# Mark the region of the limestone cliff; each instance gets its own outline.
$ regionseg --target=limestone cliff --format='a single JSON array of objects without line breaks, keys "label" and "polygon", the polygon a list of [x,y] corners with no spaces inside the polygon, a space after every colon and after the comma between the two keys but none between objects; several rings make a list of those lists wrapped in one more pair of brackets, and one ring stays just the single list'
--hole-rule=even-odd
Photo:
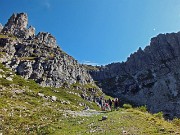
[{"label": "limestone cliff", "polygon": [[109,94],[115,97],[120,97],[120,98],[128,101],[137,105],[147,105],[148,109],[152,112],[156,112],[163,111],[166,116],[171,117],[180,117],[180,32],[176,33],[160,34],[156,37],[152,38],[150,45],[143,50],[141,48],[136,52],[130,55],[126,62],[120,63],[114,63],[104,66],[102,66],[95,70],[90,70],[90,73],[94,79],[94,80],[98,82],[99,87],[101,87],[105,93]]},{"label": "limestone cliff", "polygon": [[62,51],[56,43],[56,39],[49,33],[41,32],[35,35],[35,28],[31,26],[27,29],[28,23],[28,18],[27,14],[23,13],[13,14],[3,28],[0,24],[0,33],[1,31],[0,40],[0,61],[8,66],[14,70],[18,74],[22,76],[27,79],[32,79],[43,86],[48,86],[59,87],[65,84],[69,84],[78,83],[82,84],[93,83],[93,79],[91,77],[83,67],[83,66],[78,63],[74,58]]}]

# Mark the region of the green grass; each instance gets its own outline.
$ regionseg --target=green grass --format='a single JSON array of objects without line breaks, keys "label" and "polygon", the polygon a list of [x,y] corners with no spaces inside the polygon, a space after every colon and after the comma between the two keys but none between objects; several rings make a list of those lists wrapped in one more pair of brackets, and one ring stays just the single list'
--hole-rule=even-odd
[{"label": "green grass", "polygon": [[[95,103],[86,101],[82,99],[79,95],[81,91],[77,90],[61,88],[41,87],[32,80],[26,80],[19,76],[14,74],[13,72],[6,68],[0,63],[0,69],[4,70],[0,74],[6,76],[0,79],[0,89],[2,89],[0,92],[0,117],[1,121],[0,126],[0,133],[2,128],[3,134],[21,134],[26,133],[31,134],[38,134],[49,133],[53,131],[54,127],[52,128],[51,126],[59,125],[59,121],[64,118],[62,110],[83,110],[85,106],[80,106],[79,103],[84,103],[88,106],[93,109],[99,109]],[[48,99],[38,96],[38,93],[42,93],[49,98]],[[51,100],[51,96],[57,96],[57,101],[53,102]],[[10,76],[14,79],[12,82],[5,79]],[[62,103],[63,100],[66,103]],[[69,102],[71,104],[65,104]],[[57,123],[58,120],[58,125]]]},{"label": "green grass", "polygon": [[[11,71],[9,69],[5,68],[3,64],[0,63],[0,69],[2,69],[4,71]],[[2,74],[1,71],[0,73]]]},{"label": "green grass", "polygon": [[132,105],[128,104],[124,104],[123,107],[123,108],[128,109],[132,108]]},{"label": "green grass", "polygon": [[8,36],[6,35],[0,34],[0,38],[8,38]]},{"label": "green grass", "polygon": [[[142,112],[136,109],[120,109],[122,110],[101,114],[103,115],[99,115],[91,117],[86,117],[82,118],[82,117],[73,118],[69,118],[65,120],[62,124],[61,128],[55,131],[53,134],[69,134],[73,135],[80,134],[84,135],[85,134],[89,134],[108,135],[120,135],[124,133],[122,132],[125,132],[130,135],[134,134],[137,135],[163,135],[161,134],[167,135],[180,133],[180,131],[177,126],[175,126],[172,122],[168,122],[163,119],[160,119],[155,117],[151,114]],[[103,121],[101,121],[102,116],[104,116],[104,115],[108,117],[108,119]]]},{"label": "green grass", "polygon": [[3,38],[4,38],[17,39],[17,37],[13,36],[15,35],[9,34],[1,34],[0,32],[0,39]]},{"label": "green grass", "polygon": [[20,57],[17,59],[22,60],[34,60],[38,57]]}]

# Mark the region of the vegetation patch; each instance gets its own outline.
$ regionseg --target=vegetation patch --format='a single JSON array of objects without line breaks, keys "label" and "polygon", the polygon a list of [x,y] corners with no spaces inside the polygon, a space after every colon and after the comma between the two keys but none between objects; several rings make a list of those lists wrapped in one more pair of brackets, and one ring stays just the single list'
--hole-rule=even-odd
[{"label": "vegetation patch", "polygon": [[0,32],[0,39],[3,38],[4,38],[17,39],[17,37],[13,36],[15,35],[9,34],[1,34]]},{"label": "vegetation patch", "polygon": [[91,71],[98,71],[99,70],[99,66],[95,66],[84,64],[83,65],[83,66],[86,70]]},{"label": "vegetation patch", "polygon": [[38,57],[19,57],[18,59],[22,61],[31,60],[29,61],[34,60]]},{"label": "vegetation patch", "polygon": [[132,107],[132,105],[128,104],[123,104],[123,108],[127,109],[131,109]]}]

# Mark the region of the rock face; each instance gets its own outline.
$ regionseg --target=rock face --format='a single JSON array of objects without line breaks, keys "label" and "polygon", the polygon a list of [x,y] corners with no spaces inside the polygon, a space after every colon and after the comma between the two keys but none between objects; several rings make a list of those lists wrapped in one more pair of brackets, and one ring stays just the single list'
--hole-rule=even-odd
[{"label": "rock face", "polygon": [[161,111],[163,111],[166,116],[170,118],[175,117],[180,117],[180,32],[177,33],[161,34],[156,37],[152,38],[150,45],[143,50],[141,48],[136,52],[129,57],[126,62],[120,63],[113,63],[105,66],[101,66],[98,70],[91,70],[90,73],[95,81],[98,81],[98,85],[102,88],[104,92],[115,97],[119,97],[136,105],[146,105],[151,112],[155,113]]},{"label": "rock face", "polygon": [[56,39],[49,33],[39,32],[41,33],[37,33],[39,34],[34,38],[38,39],[36,40],[39,41],[40,44],[45,44],[50,47],[56,47],[57,46],[56,43]]},{"label": "rock face", "polygon": [[2,62],[14,70],[18,74],[22,76],[27,79],[32,79],[43,86],[48,86],[59,87],[65,84],[69,84],[78,83],[82,84],[93,83],[93,80],[84,67],[78,63],[75,59],[64,52],[59,48],[56,43],[56,39],[49,33],[40,32],[35,36],[35,30],[32,26],[27,30],[28,19],[27,14],[23,13],[19,14],[13,14],[10,18],[7,23],[2,30],[1,36],[3,34],[4,38],[0,38],[0,49],[1,53],[0,61]]}]

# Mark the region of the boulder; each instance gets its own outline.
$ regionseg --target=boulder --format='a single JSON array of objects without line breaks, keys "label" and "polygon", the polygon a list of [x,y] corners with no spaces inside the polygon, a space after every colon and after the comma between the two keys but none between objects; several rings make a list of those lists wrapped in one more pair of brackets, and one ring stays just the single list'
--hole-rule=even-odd
[{"label": "boulder", "polygon": [[57,97],[56,96],[52,96],[51,99],[53,102],[57,100]]},{"label": "boulder", "polygon": [[46,96],[42,93],[38,93],[38,96],[42,97]]},{"label": "boulder", "polygon": [[108,117],[106,116],[102,116],[102,120],[107,120]]},{"label": "boulder", "polygon": [[6,80],[11,81],[13,81],[13,78],[9,77],[6,77]]}]

